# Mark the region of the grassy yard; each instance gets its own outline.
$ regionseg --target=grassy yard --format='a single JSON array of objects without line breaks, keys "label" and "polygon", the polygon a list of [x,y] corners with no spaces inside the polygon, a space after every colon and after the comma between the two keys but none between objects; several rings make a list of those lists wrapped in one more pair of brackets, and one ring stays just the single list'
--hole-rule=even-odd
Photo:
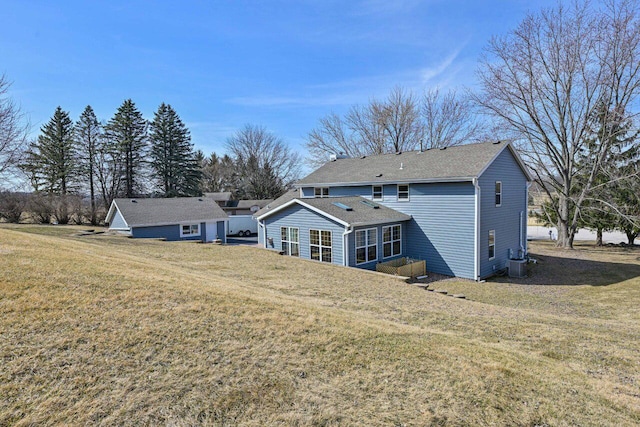
[{"label": "grassy yard", "polygon": [[558,251],[542,242],[531,245],[537,260],[530,277],[519,282],[501,279],[480,283],[461,280],[443,280],[436,287],[467,295],[468,301],[428,292],[390,277],[281,256],[258,248],[137,240],[101,234],[81,235],[82,227],[9,226],[0,225],[0,425],[70,424],[109,425],[508,425],[521,426],[604,425],[628,426],[640,424],[640,249],[578,247],[576,251]]}]

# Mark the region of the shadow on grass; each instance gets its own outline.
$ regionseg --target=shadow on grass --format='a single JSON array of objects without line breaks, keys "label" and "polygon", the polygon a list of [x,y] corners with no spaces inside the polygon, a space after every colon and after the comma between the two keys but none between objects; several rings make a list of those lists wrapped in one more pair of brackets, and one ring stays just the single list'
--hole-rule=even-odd
[{"label": "shadow on grass", "polygon": [[573,258],[571,252],[564,252],[558,255],[550,254],[548,250],[541,254],[532,252],[531,257],[536,260],[537,264],[529,263],[527,267],[527,273],[528,277],[520,279],[505,277],[497,277],[491,280],[500,283],[528,284],[533,285],[559,285],[571,286],[578,285],[605,286],[640,277],[640,263],[633,263],[640,259],[640,246],[612,252],[609,248],[589,251],[576,251]]}]

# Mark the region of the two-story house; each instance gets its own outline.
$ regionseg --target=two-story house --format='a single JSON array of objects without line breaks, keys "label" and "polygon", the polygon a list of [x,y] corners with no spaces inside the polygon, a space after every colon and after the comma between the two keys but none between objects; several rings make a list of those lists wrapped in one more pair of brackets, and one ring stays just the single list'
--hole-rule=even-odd
[{"label": "two-story house", "polygon": [[477,280],[487,277],[506,267],[509,259],[525,256],[527,249],[527,196],[531,178],[523,162],[511,144],[506,142],[490,142],[437,149],[351,158],[335,158],[295,184],[295,188],[257,212],[259,242],[263,247],[277,249],[288,255],[359,268],[375,269],[376,263],[406,256],[427,261],[428,271]]}]

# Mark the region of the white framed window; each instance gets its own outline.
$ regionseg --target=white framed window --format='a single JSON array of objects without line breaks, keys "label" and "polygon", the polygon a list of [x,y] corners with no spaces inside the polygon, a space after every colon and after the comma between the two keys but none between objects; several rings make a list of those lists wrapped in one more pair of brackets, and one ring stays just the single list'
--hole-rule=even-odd
[{"label": "white framed window", "polygon": [[299,257],[299,229],[292,227],[281,227],[281,246],[282,252],[286,255]]},{"label": "white framed window", "polygon": [[327,187],[315,187],[314,190],[314,196],[319,198],[328,197],[329,195],[329,188]]},{"label": "white framed window", "polygon": [[383,199],[383,186],[374,185],[373,187],[372,185],[372,200],[377,200],[382,201]]},{"label": "white framed window", "polygon": [[489,260],[491,260],[495,258],[495,230],[489,230],[488,239],[488,250]]},{"label": "white framed window", "polygon": [[182,224],[180,227],[180,236],[183,237],[187,237],[187,236],[191,237],[200,236],[200,225],[201,224],[198,223],[194,224]]},{"label": "white framed window", "polygon": [[394,256],[400,255],[402,251],[401,232],[401,225],[394,225],[392,226],[386,226],[382,228],[383,234],[383,257],[386,258]]},{"label": "white framed window", "polygon": [[409,201],[409,185],[407,184],[398,184],[397,189],[397,200],[400,201]]},{"label": "white framed window", "polygon": [[371,229],[356,230],[355,234],[356,258],[356,264],[361,264],[377,260],[377,228],[369,228]]},{"label": "white framed window", "polygon": [[331,263],[332,261],[332,235],[331,231],[323,230],[310,230],[310,251],[311,259],[314,260]]},{"label": "white framed window", "polygon": [[502,203],[502,182],[500,181],[496,181],[495,184],[495,205],[496,207],[500,207]]}]

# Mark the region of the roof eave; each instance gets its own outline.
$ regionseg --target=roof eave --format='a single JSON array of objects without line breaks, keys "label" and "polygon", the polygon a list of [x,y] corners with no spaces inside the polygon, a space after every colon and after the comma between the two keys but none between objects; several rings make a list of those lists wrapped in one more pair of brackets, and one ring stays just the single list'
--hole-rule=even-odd
[{"label": "roof eave", "polygon": [[149,223],[133,224],[129,225],[130,228],[139,227],[151,227],[158,226],[177,225],[189,223],[197,223],[219,221],[224,221],[229,218],[223,218],[221,217],[219,218],[196,219],[190,220],[186,220],[163,222]]},{"label": "roof eave", "polygon": [[478,176],[472,176],[470,177],[456,177],[444,178],[422,179],[409,179],[399,180],[377,181],[363,181],[341,182],[332,182],[310,183],[295,183],[293,187],[300,188],[304,187],[327,186],[349,186],[372,185],[397,184],[431,183],[465,182],[472,181]]}]

